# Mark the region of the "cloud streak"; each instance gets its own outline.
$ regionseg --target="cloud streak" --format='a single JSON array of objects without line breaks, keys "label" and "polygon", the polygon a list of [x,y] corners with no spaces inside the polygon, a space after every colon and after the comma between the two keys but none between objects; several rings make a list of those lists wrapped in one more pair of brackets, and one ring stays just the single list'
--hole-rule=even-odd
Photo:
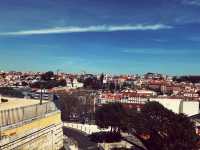
[{"label": "cloud streak", "polygon": [[[184,49],[180,50],[166,49],[125,49],[120,52],[124,53],[133,54],[152,55],[183,55],[187,54],[187,55],[191,54],[191,50]],[[195,54],[199,54],[199,52],[200,51],[197,50],[193,51],[193,55],[195,52]]]},{"label": "cloud streak", "polygon": [[200,6],[200,0],[183,0],[183,4],[190,5]]},{"label": "cloud streak", "polygon": [[173,28],[172,26],[161,24],[145,25],[139,24],[137,25],[125,25],[117,26],[111,25],[113,26],[101,25],[97,26],[79,27],[72,26],[66,27],[59,27],[43,29],[31,30],[24,30],[13,32],[8,32],[0,33],[0,35],[11,35],[15,36],[32,35],[49,34],[57,34],[72,33],[76,33],[93,32],[108,32],[125,31],[139,31],[154,30],[169,29]]}]

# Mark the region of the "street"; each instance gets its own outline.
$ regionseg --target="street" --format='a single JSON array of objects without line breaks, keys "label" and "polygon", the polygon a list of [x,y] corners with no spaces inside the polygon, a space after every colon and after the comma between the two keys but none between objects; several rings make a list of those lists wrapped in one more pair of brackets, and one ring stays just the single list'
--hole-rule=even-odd
[{"label": "street", "polygon": [[96,150],[98,149],[97,144],[98,143],[91,142],[87,135],[83,134],[83,133],[73,129],[68,129],[70,128],[63,127],[63,131],[64,135],[69,136],[67,137],[72,138],[78,142],[78,146],[80,150]]}]

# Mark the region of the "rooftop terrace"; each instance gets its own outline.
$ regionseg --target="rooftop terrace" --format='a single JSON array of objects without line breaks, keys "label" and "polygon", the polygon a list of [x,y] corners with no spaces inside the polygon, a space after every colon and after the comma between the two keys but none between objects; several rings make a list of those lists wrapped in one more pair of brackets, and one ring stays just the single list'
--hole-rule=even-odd
[{"label": "rooftop terrace", "polygon": [[0,128],[24,122],[27,122],[28,120],[32,120],[34,119],[43,117],[52,112],[58,111],[58,110],[54,103],[50,101],[43,101],[42,105],[41,103],[40,105],[40,100],[19,98],[13,98],[3,97],[4,100],[9,100],[6,102],[1,102],[0,105]]},{"label": "rooftop terrace", "polygon": [[[40,102],[40,100],[30,99],[14,98],[2,97],[2,99],[5,99],[9,101],[7,102],[1,102],[0,105],[0,111],[3,110],[5,110],[17,108],[28,106],[35,105],[35,104],[39,104]],[[43,103],[47,103],[48,102],[43,100]]]}]

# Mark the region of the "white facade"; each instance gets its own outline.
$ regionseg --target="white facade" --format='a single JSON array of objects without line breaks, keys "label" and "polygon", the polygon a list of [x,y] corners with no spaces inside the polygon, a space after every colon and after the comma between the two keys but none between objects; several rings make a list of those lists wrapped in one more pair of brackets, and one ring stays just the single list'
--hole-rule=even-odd
[{"label": "white facade", "polygon": [[143,94],[155,96],[158,94],[154,91],[148,90],[137,90],[137,94]]},{"label": "white facade", "polygon": [[160,98],[151,98],[150,101],[154,101],[158,102],[168,109],[171,110],[176,113],[182,113],[187,115],[190,116],[194,115],[199,113],[199,102],[197,101],[185,101],[181,99],[176,99]]},{"label": "white facade", "polygon": [[80,88],[84,86],[83,83],[77,81],[77,79],[74,79],[73,82],[73,87],[76,88]]},{"label": "white facade", "polygon": [[67,81],[66,79],[67,87],[73,89],[84,87],[83,86],[85,85],[82,83],[77,81],[77,79],[73,79],[72,83],[70,79],[68,79]]},{"label": "white facade", "polygon": [[189,116],[191,116],[199,113],[199,102],[197,101],[183,101],[182,104],[182,113],[187,114]]},{"label": "white facade", "polygon": [[180,113],[180,105],[182,100],[180,99],[174,99],[160,98],[151,98],[150,101],[154,101],[158,102],[168,109],[171,110],[176,113]]}]

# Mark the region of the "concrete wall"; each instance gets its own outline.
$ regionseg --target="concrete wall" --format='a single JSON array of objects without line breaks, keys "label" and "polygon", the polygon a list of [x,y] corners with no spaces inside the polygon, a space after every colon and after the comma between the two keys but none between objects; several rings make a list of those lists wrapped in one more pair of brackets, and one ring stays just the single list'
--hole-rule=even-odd
[{"label": "concrete wall", "polygon": [[112,150],[114,148],[123,148],[121,149],[125,148],[130,149],[132,146],[133,145],[125,141],[120,141],[122,142],[110,143],[100,143],[99,145],[105,150]]},{"label": "concrete wall", "polygon": [[61,125],[57,124],[59,125],[53,125],[31,133],[26,136],[24,136],[17,138],[14,140],[7,142],[6,142],[2,145],[0,147],[1,150],[59,150],[63,145],[62,133],[62,129]]},{"label": "concrete wall", "polygon": [[171,99],[155,98],[151,98],[150,101],[154,101],[158,102],[168,109],[171,110],[176,113],[183,113],[189,116],[191,116],[199,113],[199,102],[197,101],[185,101],[181,99]]},{"label": "concrete wall", "polygon": [[180,105],[182,100],[180,99],[167,99],[159,98],[161,99],[157,98],[151,98],[150,101],[154,101],[158,102],[168,109],[171,110],[176,113],[180,113]]},{"label": "concrete wall", "polygon": [[57,110],[57,109],[54,103],[50,102],[39,105],[41,104],[39,104],[28,106],[16,108],[4,110],[0,110],[0,127],[8,126],[9,125],[24,121],[30,119],[38,117],[41,117],[48,113],[52,112]]},{"label": "concrete wall", "polygon": [[97,125],[82,124],[78,123],[70,123],[67,122],[63,123],[63,127],[64,126],[68,128],[72,128],[80,131],[86,134],[90,134],[103,131],[110,131],[110,128],[106,129],[99,129]]},{"label": "concrete wall", "polygon": [[186,115],[191,116],[199,113],[199,102],[195,101],[183,101],[182,104],[181,113],[188,114]]},{"label": "concrete wall", "polygon": [[14,150],[12,149],[21,150],[59,150],[63,145],[63,137],[62,124],[61,120],[60,113],[59,111],[51,113],[50,113],[45,116],[45,117],[39,119],[31,120],[33,121],[23,123],[23,124],[19,123],[18,125],[12,126],[8,126],[1,128],[1,132],[0,138],[1,136],[0,143],[0,149],[3,150]]}]

